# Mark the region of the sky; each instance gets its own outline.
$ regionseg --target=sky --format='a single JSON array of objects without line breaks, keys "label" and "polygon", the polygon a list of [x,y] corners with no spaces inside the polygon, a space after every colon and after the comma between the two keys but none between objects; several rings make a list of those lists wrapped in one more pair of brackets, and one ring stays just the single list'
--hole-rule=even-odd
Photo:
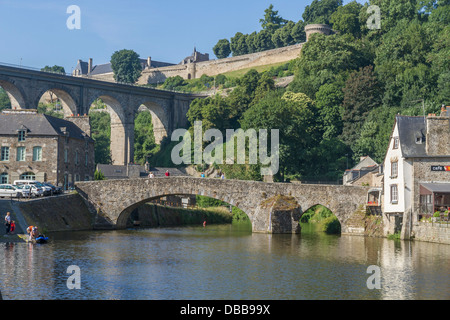
[{"label": "sky", "polygon": [[[36,68],[56,65],[63,66],[68,74],[76,67],[78,58],[85,61],[92,57],[94,65],[108,63],[112,54],[117,50],[126,49],[134,50],[143,58],[151,57],[155,61],[178,63],[193,53],[194,45],[200,53],[209,53],[211,59],[216,59],[212,49],[219,39],[229,39],[239,32],[246,34],[262,30],[259,21],[264,15],[264,10],[273,4],[279,15],[286,19],[296,22],[301,19],[305,6],[310,4],[313,0],[229,0],[225,1],[203,0],[188,1],[174,0],[159,1],[149,0],[130,0],[126,1],[106,0],[0,0],[0,63],[5,63]],[[80,10],[80,29],[69,29],[66,21],[73,23],[73,11],[66,12],[70,5],[77,5]]]}]

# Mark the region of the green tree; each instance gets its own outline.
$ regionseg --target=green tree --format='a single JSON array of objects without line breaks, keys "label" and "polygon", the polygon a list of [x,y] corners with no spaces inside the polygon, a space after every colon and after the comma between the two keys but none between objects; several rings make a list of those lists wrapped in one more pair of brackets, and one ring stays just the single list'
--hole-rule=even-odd
[{"label": "green tree", "polygon": [[324,139],[338,138],[342,132],[343,123],[342,120],[343,109],[342,104],[344,96],[342,89],[343,85],[339,83],[327,83],[320,87],[316,94],[316,104],[323,126],[322,130]]},{"label": "green tree", "polygon": [[273,10],[274,6],[271,4],[265,11],[264,18],[260,20],[261,25],[263,30],[267,30],[271,32],[273,32],[277,29],[283,26],[287,23],[287,20],[283,19],[282,17],[278,15],[278,11]]},{"label": "green tree", "polygon": [[280,149],[279,155],[280,167],[279,171],[275,178],[284,182],[286,175],[298,172],[304,172],[304,168],[301,163],[305,160],[306,151],[311,144],[311,124],[314,120],[314,102],[303,94],[296,94],[297,96],[288,95],[283,97],[283,91],[273,91],[248,109],[243,115],[240,122],[244,130],[251,129],[279,129]]},{"label": "green tree", "polygon": [[231,42],[230,45],[233,56],[237,56],[241,55],[248,54],[248,48],[246,40],[248,36],[241,33],[242,32],[237,32],[234,37],[231,38]]},{"label": "green tree", "polygon": [[342,34],[352,34],[355,38],[359,38],[361,35],[361,27],[359,17],[363,7],[359,2],[353,1],[343,6],[338,7],[336,11],[330,16],[330,22],[332,25],[334,30],[338,30]]},{"label": "green tree", "polygon": [[217,58],[220,59],[226,58],[230,55],[231,51],[230,43],[228,39],[220,39],[217,44],[214,46],[213,51]]},{"label": "green tree", "polygon": [[65,70],[64,67],[56,65],[55,65],[51,67],[50,66],[46,66],[43,68],[41,68],[41,71],[57,73],[60,73],[65,74]]},{"label": "green tree", "polygon": [[381,88],[378,82],[371,66],[367,66],[351,74],[346,82],[343,90],[344,94],[343,103],[343,124],[342,139],[347,145],[352,146],[359,136],[363,125],[369,112],[377,107],[381,106]]},{"label": "green tree", "polygon": [[114,79],[118,82],[122,82],[126,83],[133,84],[138,80],[142,72],[142,67],[141,62],[137,53],[132,50],[123,49],[119,51],[114,52],[111,58],[111,67],[114,73]]},{"label": "green tree", "polygon": [[335,12],[338,7],[342,6],[343,0],[313,0],[311,4],[306,6],[302,17],[306,24],[330,24],[330,18],[334,11]]},{"label": "green tree", "polygon": [[98,181],[99,180],[106,180],[105,176],[104,175],[101,170],[96,170],[94,173],[94,180]]},{"label": "green tree", "polygon": [[9,98],[6,92],[3,88],[0,87],[0,111],[4,109],[8,109],[11,108],[11,103]]},{"label": "green tree", "polygon": [[110,149],[111,126],[110,125],[111,119],[109,113],[105,112],[90,112],[91,130],[91,135],[95,142],[95,158],[96,164],[112,164]]},{"label": "green tree", "polygon": [[261,30],[261,31],[257,33],[257,35],[255,39],[255,47],[256,47],[258,51],[264,51],[272,49],[276,48],[275,47],[272,40],[272,33],[268,30]]},{"label": "green tree", "polygon": [[323,84],[339,81],[343,81],[347,77],[349,72],[353,71],[370,64],[372,56],[367,52],[369,46],[365,46],[360,42],[355,42],[354,38],[350,35],[342,35],[344,36],[334,35],[328,36],[321,34],[313,34],[308,41],[304,45],[302,49],[302,53],[297,61],[297,67],[294,80],[289,86],[290,90],[307,94],[310,98],[315,99],[315,94]]},{"label": "green tree", "polygon": [[134,133],[134,159],[135,163],[145,164],[146,160],[152,153],[156,146],[155,140],[153,132],[152,117],[150,111],[144,111],[138,113],[135,119]]}]

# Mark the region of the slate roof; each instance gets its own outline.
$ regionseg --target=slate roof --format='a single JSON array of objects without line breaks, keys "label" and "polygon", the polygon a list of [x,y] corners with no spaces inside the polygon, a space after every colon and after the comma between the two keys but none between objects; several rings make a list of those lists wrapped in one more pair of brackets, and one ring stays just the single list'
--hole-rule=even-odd
[{"label": "slate roof", "polygon": [[443,193],[450,193],[450,183],[421,183],[421,185],[430,191],[436,193],[436,192]]},{"label": "slate roof", "polygon": [[[410,116],[406,116],[396,115],[396,122],[398,127],[400,147],[401,147],[402,155],[404,158],[419,157],[427,157],[426,149],[426,145],[425,141],[426,133],[425,122],[424,117]],[[424,138],[422,143],[416,143],[416,139],[419,135]]]},{"label": "slate roof", "polygon": [[[17,135],[18,130],[27,130],[27,136],[64,136],[62,128],[67,128],[65,129],[70,138],[84,139],[84,133],[80,128],[70,121],[39,113],[14,113],[2,112],[0,115],[0,135]],[[91,141],[94,141],[90,138]]]}]

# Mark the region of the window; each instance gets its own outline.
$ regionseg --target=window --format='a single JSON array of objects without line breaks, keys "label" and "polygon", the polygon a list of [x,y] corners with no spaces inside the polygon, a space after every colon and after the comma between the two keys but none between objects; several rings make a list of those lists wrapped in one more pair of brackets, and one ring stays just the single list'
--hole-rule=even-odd
[{"label": "window", "polygon": [[391,203],[393,204],[397,204],[398,202],[398,189],[397,185],[391,185],[390,188]]},{"label": "window", "polygon": [[18,147],[17,150],[16,161],[25,161],[26,148],[24,147]]},{"label": "window", "polygon": [[3,184],[8,184],[9,182],[9,180],[8,173],[2,173],[0,176],[0,183]]},{"label": "window", "polygon": [[26,134],[25,130],[19,130],[18,133],[18,141],[21,142],[25,141],[25,132]]},{"label": "window", "polygon": [[68,149],[65,149],[64,152],[64,162],[67,163],[68,163]]},{"label": "window", "polygon": [[399,139],[398,137],[394,137],[393,149],[398,149],[399,145]]},{"label": "window", "polygon": [[33,161],[42,161],[42,147],[38,146],[37,146],[33,148]]},{"label": "window", "polygon": [[75,154],[75,164],[78,164],[79,162],[78,155],[78,151],[76,151]]},{"label": "window", "polygon": [[80,180],[80,175],[79,174],[75,174],[75,182],[81,181]]},{"label": "window", "polygon": [[10,148],[8,147],[1,147],[1,150],[0,161],[9,161]]},{"label": "window", "polygon": [[397,178],[398,174],[398,163],[396,160],[395,162],[391,162],[391,177],[389,178]]},{"label": "window", "polygon": [[35,180],[35,174],[32,172],[26,172],[21,175],[20,176],[20,180]]},{"label": "window", "polygon": [[88,158],[88,154],[86,151],[85,156],[85,166],[88,166],[89,156]]}]

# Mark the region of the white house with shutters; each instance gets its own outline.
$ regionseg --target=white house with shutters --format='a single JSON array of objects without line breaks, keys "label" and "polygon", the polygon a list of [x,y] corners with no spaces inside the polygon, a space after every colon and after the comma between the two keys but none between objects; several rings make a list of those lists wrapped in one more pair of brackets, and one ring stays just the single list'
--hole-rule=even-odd
[{"label": "white house with shutters", "polygon": [[428,216],[437,210],[446,211],[450,206],[450,107],[442,108],[440,116],[432,115],[426,117],[402,116],[397,114],[395,121],[384,162],[383,195],[383,214],[385,225],[385,233],[401,232],[403,238],[408,238],[414,225],[424,216]]}]

